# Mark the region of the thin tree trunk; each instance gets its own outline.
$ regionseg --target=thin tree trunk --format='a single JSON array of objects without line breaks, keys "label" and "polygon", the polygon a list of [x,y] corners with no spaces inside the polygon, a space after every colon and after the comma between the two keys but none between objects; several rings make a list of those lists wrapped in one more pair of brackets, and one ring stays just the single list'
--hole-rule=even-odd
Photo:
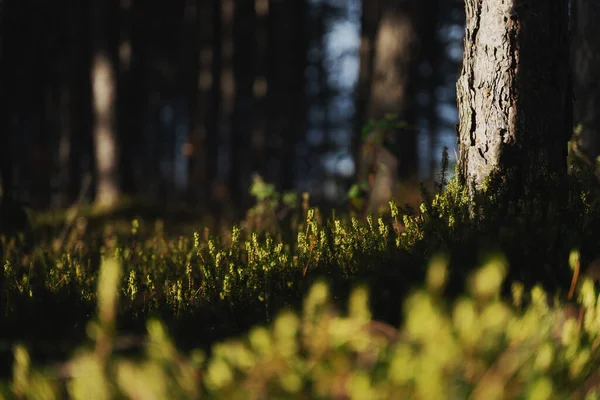
[{"label": "thin tree trunk", "polygon": [[373,72],[375,57],[375,47],[379,17],[379,0],[363,0],[362,5],[361,28],[361,39],[359,51],[359,73],[356,91],[356,99],[355,124],[352,150],[357,164],[361,163],[362,130],[368,119],[367,113],[368,105],[370,101],[371,88],[373,79]]},{"label": "thin tree trunk", "polygon": [[600,14],[600,2],[585,0],[572,0],[573,6],[572,12],[574,24],[572,28],[573,32],[573,85],[575,101],[574,106],[574,119],[575,125],[580,125],[581,129],[579,140],[580,149],[591,161],[595,162],[595,158],[600,155],[600,25],[597,19]]},{"label": "thin tree trunk", "polygon": [[211,70],[214,62],[213,27],[212,23],[215,5],[213,1],[195,0],[188,0],[191,4],[187,7],[195,6],[195,19],[192,26],[192,33],[189,39],[193,47],[190,52],[193,58],[190,64],[191,81],[196,84],[188,86],[188,99],[190,132],[189,136],[188,191],[189,199],[204,205],[207,198],[211,180],[208,174],[207,159],[210,155],[207,149],[207,144],[210,138],[209,131],[211,92],[214,88],[214,78]]},{"label": "thin tree trunk", "polygon": [[373,66],[369,99],[366,111],[367,119],[383,120],[387,114],[396,115],[399,120],[405,122],[409,125],[409,129],[395,130],[394,135],[393,151],[398,158],[399,177],[403,179],[413,179],[417,177],[418,167],[416,131],[413,127],[415,119],[413,84],[416,79],[415,66],[417,59],[417,35],[415,18],[417,5],[415,1],[393,0],[380,0],[379,18],[375,43]]},{"label": "thin tree trunk", "polygon": [[111,206],[115,204],[120,196],[118,139],[116,127],[116,102],[117,90],[114,40],[111,36],[116,25],[115,5],[112,1],[96,0],[92,6],[92,32],[94,44],[94,52],[91,71],[94,123],[93,129],[96,169],[96,204],[100,206]]},{"label": "thin tree trunk", "polygon": [[466,0],[467,21],[462,75],[457,83],[457,93],[460,123],[459,132],[459,171],[462,182],[469,184],[474,183],[476,188],[483,188],[486,181],[496,172],[504,176],[517,197],[532,188],[540,188],[539,183],[550,175],[562,178],[566,172],[566,145],[571,127],[572,99],[569,89],[568,68],[569,48],[567,0],[559,0],[548,2],[530,2],[498,0]]},{"label": "thin tree trunk", "polygon": [[269,0],[255,0],[256,23],[255,30],[256,43],[254,63],[255,73],[255,79],[253,85],[253,128],[251,144],[252,172],[257,172],[265,176],[267,153],[267,103],[268,83],[267,79],[268,73],[268,30],[269,8]]},{"label": "thin tree trunk", "polygon": [[437,179],[437,166],[441,159],[441,154],[438,149],[439,145],[438,140],[438,117],[437,113],[438,101],[436,98],[436,92],[442,83],[442,73],[443,49],[441,45],[439,37],[440,21],[440,0],[421,1],[417,17],[418,28],[420,43],[420,57],[421,63],[424,67],[418,77],[419,89],[425,93],[427,97],[427,102],[420,111],[428,123],[427,128],[429,135],[429,146],[428,150],[429,162],[429,178],[431,182]]},{"label": "thin tree trunk", "polygon": [[253,120],[253,88],[255,76],[254,65],[256,36],[255,31],[256,16],[254,0],[235,0],[235,6],[233,27],[234,49],[233,60],[236,89],[235,104],[233,116],[230,146],[230,163],[229,186],[232,201],[238,212],[242,210],[248,206],[248,188],[251,182],[250,159],[250,149]]},{"label": "thin tree trunk", "polygon": [[[234,74],[234,47],[233,28],[235,8],[236,6],[234,0],[221,0],[221,5],[220,42],[221,46],[220,61],[220,98],[219,133],[222,140],[228,145],[232,142],[232,120],[237,87],[236,80]],[[212,195],[220,208],[219,212],[230,209],[222,206],[229,202],[231,198],[226,181],[227,177],[231,175],[231,166],[232,154],[228,151],[227,156],[229,168],[222,174],[213,186],[213,191]],[[217,154],[224,152],[224,148],[218,147]]]},{"label": "thin tree trunk", "polygon": [[6,14],[12,12],[13,1],[5,1],[0,6],[0,96],[2,96],[2,105],[0,108],[0,130],[3,132],[0,135],[0,161],[2,197],[0,198],[0,202],[7,198],[12,196],[13,182],[12,137],[11,121],[13,112],[12,105],[14,102],[7,101],[9,94],[13,94],[13,89],[11,85],[12,80],[10,78],[12,74],[11,66],[15,64],[7,62],[12,55],[11,51],[14,45],[8,41],[9,34],[13,28],[11,14]]},{"label": "thin tree trunk", "polygon": [[289,0],[285,1],[271,1],[269,7],[269,76],[268,80],[269,88],[268,94],[269,112],[268,146],[270,150],[269,163],[271,168],[277,168],[275,181],[279,188],[284,190],[292,188],[295,183],[295,147],[305,128],[306,102],[305,88],[306,50],[306,19],[307,5],[304,0]]},{"label": "thin tree trunk", "polygon": [[138,111],[143,98],[139,98],[142,92],[139,53],[140,49],[139,40],[143,40],[134,26],[134,12],[132,0],[119,0],[119,32],[118,57],[118,71],[117,84],[118,88],[117,105],[117,129],[119,133],[119,166],[121,173],[121,179],[120,186],[123,192],[132,195],[136,194],[136,186],[135,171],[138,158],[136,148],[141,144],[141,127]]}]

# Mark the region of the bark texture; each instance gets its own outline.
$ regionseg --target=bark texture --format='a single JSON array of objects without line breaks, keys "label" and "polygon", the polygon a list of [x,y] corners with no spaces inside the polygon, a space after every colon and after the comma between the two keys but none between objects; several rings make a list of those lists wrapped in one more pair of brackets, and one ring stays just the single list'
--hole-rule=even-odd
[{"label": "bark texture", "polygon": [[581,130],[579,138],[580,149],[589,157],[593,159],[600,155],[600,25],[597,19],[600,14],[600,2],[585,0],[573,0],[573,8],[572,12],[573,18],[573,49],[572,53],[573,61],[574,95],[575,99],[574,112],[575,125],[581,124]]},{"label": "bark texture", "polygon": [[520,194],[539,179],[555,173],[562,177],[566,172],[566,152],[572,124],[572,94],[570,89],[569,68],[568,0],[545,1],[505,0],[466,0],[466,30],[462,73],[457,85],[457,94],[460,124],[457,131],[459,148],[459,171],[462,182],[470,184],[474,181],[476,189],[482,188],[486,180],[496,171],[502,174],[511,171],[510,185]]}]

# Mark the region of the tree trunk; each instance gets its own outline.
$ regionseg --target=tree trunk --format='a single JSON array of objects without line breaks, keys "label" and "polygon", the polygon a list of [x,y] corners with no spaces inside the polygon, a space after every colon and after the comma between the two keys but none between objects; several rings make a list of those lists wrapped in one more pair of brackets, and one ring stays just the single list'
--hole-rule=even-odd
[{"label": "tree trunk", "polygon": [[572,95],[569,91],[569,72],[568,0],[537,2],[494,0],[466,0],[466,32],[462,74],[457,84],[457,95],[460,123],[458,131],[459,159],[459,174],[462,182],[478,189],[484,188],[487,179],[497,172],[517,198],[533,189],[538,191],[549,176],[565,177],[567,143],[572,123]]},{"label": "tree trunk", "polygon": [[369,102],[372,82],[375,54],[375,47],[379,17],[379,4],[378,0],[369,1],[365,0],[362,4],[361,29],[361,40],[359,50],[359,74],[356,89],[355,134],[353,140],[353,152],[357,164],[361,163],[362,130],[367,121],[367,110]]},{"label": "tree trunk", "polygon": [[119,0],[119,35],[118,54],[119,64],[117,82],[118,89],[117,102],[117,129],[119,133],[119,164],[121,179],[120,186],[123,192],[132,195],[138,194],[138,189],[136,177],[136,171],[140,162],[137,149],[141,148],[143,124],[140,115],[141,105],[145,100],[143,86],[143,79],[142,50],[141,41],[145,39],[141,34],[142,28],[135,18],[136,10],[132,0]]},{"label": "tree trunk", "polygon": [[7,40],[12,31],[14,24],[11,14],[7,15],[7,9],[12,12],[13,1],[8,1],[1,5],[0,10],[0,96],[2,96],[2,105],[0,108],[0,128],[2,132],[0,135],[0,162],[2,197],[0,197],[0,202],[5,198],[12,197],[13,175],[12,144],[11,136],[12,138],[11,120],[13,116],[13,107],[14,101],[8,101],[8,95],[13,93],[13,89],[11,84],[15,80],[10,78],[13,74],[12,73],[11,63],[7,62],[13,54],[10,52],[15,46]]},{"label": "tree trunk", "polygon": [[269,0],[255,0],[255,11],[256,17],[255,28],[256,42],[254,62],[255,78],[253,85],[253,127],[251,143],[251,171],[254,173],[259,173],[265,178],[267,153],[267,134],[266,130],[267,122],[267,99],[268,85],[267,81],[268,69],[268,34]]},{"label": "tree trunk", "polygon": [[574,107],[574,123],[581,126],[579,141],[580,150],[593,162],[600,153],[600,25],[596,19],[600,13],[600,2],[585,0],[573,0],[572,19],[573,23],[573,85],[575,102]]},{"label": "tree trunk", "polygon": [[306,47],[305,39],[306,15],[307,5],[305,0],[293,0],[277,1],[271,0],[269,6],[269,41],[268,90],[269,120],[267,146],[269,148],[268,167],[276,172],[274,181],[281,190],[288,190],[295,186],[295,148],[299,139],[305,130],[305,118],[306,112],[305,91]]},{"label": "tree trunk", "polygon": [[[220,70],[217,72],[220,74],[219,99],[219,130],[220,140],[225,143],[224,147],[231,143],[232,135],[232,120],[237,87],[234,72],[234,46],[233,29],[235,6],[234,0],[220,0],[220,30],[219,34],[220,42]],[[225,212],[230,210],[229,204],[231,197],[226,180],[231,173],[231,161],[232,155],[229,151],[227,155],[229,163],[226,170],[220,171],[221,166],[217,164],[217,168],[218,178],[213,185],[212,199],[216,200],[217,209],[217,213],[221,215]],[[219,145],[214,151],[218,154],[225,149]]]},{"label": "tree trunk", "polygon": [[92,32],[94,47],[91,72],[94,122],[93,129],[96,169],[96,204],[100,206],[113,206],[120,197],[118,139],[116,125],[116,93],[117,95],[115,52],[116,42],[115,38],[111,36],[116,28],[116,5],[112,1],[96,0],[92,6]]},{"label": "tree trunk", "polygon": [[251,138],[253,122],[253,89],[255,74],[254,64],[256,39],[255,30],[256,13],[254,0],[236,0],[233,25],[234,50],[233,59],[236,88],[235,105],[233,113],[232,130],[230,145],[230,161],[229,188],[236,212],[240,212],[248,206],[248,190],[251,181],[250,160],[250,154]]},{"label": "tree trunk", "polygon": [[196,12],[189,41],[192,45],[191,54],[194,59],[190,63],[190,79],[193,85],[187,85],[188,95],[190,133],[189,142],[190,146],[188,167],[189,171],[188,180],[188,197],[193,201],[204,205],[207,198],[210,185],[210,178],[207,174],[207,159],[210,154],[207,148],[207,143],[210,138],[209,129],[211,91],[214,85],[214,80],[211,70],[214,58],[213,39],[213,29],[212,23],[215,5],[213,1],[197,0],[188,0],[190,8],[194,7]]},{"label": "tree trunk", "polygon": [[[412,87],[416,78],[415,65],[418,58],[416,53],[417,37],[415,20],[418,5],[416,1],[394,0],[379,0],[377,31],[375,38],[369,93],[365,120],[373,119],[382,120],[389,114],[397,115],[398,119],[405,122],[414,127],[415,115]],[[398,171],[400,179],[412,179],[417,177],[418,169],[416,130],[412,129],[395,130],[393,150],[398,158]],[[369,60],[361,62],[361,66],[368,66]],[[365,2],[365,7],[375,7]],[[368,52],[363,50],[364,55],[369,57]],[[365,12],[374,13],[366,8]]]}]

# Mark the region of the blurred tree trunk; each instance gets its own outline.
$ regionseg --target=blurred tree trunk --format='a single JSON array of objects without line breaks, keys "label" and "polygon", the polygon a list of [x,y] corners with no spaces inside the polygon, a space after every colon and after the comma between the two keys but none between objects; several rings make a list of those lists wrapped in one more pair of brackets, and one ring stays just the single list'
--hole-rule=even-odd
[{"label": "blurred tree trunk", "polygon": [[354,126],[353,146],[352,150],[357,164],[361,163],[360,159],[362,140],[362,130],[368,120],[367,111],[370,98],[370,93],[372,84],[375,55],[375,47],[379,17],[379,0],[362,0],[361,30],[361,40],[359,50],[359,73],[356,91],[355,128]]},{"label": "blurred tree trunk", "polygon": [[[208,205],[212,212],[218,209],[214,194],[219,171],[219,148],[221,141],[220,117],[221,115],[221,94],[222,75],[221,77],[222,59],[222,5],[220,0],[213,0],[211,9],[206,9],[206,14],[201,15],[199,23],[212,28],[210,40],[207,38],[206,45],[201,48],[206,49],[211,45],[212,53],[210,60],[210,79],[211,85],[206,97],[206,133],[204,147],[206,158],[202,161],[204,166],[205,174],[206,189],[208,194]],[[203,107],[202,101],[198,107]]]},{"label": "blurred tree trunk", "polygon": [[116,52],[117,40],[115,34],[118,23],[117,15],[118,5],[115,0],[95,0],[92,4],[92,18],[91,22],[93,46],[93,54],[91,72],[93,107],[93,133],[96,169],[96,186],[95,201],[98,206],[113,206],[120,197],[119,152],[118,145],[116,100],[117,96],[117,75]]},{"label": "blurred tree trunk", "polygon": [[[368,50],[362,50],[361,56],[372,57],[372,61],[366,60],[361,62],[367,69],[370,63],[372,67],[363,74],[371,73],[371,78],[361,78],[369,84],[368,89],[361,87],[362,93],[369,93],[363,121],[384,119],[386,115],[396,115],[400,121],[407,123],[410,129],[394,129],[393,138],[394,142],[390,147],[398,159],[399,179],[413,179],[417,177],[418,167],[416,132],[414,128],[415,116],[413,85],[416,80],[415,67],[418,60],[417,50],[417,0],[377,0],[378,6],[371,4],[366,7],[378,7],[375,37],[372,50],[374,54],[370,55]],[[372,27],[374,10],[367,9],[368,17],[368,34],[372,35]]]},{"label": "blurred tree trunk", "polygon": [[211,185],[211,178],[208,174],[208,165],[211,155],[206,146],[210,141],[209,128],[211,102],[211,93],[214,89],[215,82],[212,72],[212,66],[214,62],[213,33],[213,17],[216,6],[214,1],[187,0],[187,13],[193,13],[193,19],[189,21],[190,31],[186,39],[190,46],[189,53],[192,58],[188,64],[191,84],[185,84],[188,101],[189,119],[188,178],[188,198],[193,202],[197,202],[204,206],[209,193],[208,189]]},{"label": "blurred tree trunk", "polygon": [[293,188],[295,184],[295,148],[306,128],[306,112],[305,73],[307,61],[306,25],[307,11],[307,4],[305,0],[287,0],[281,1],[271,0],[269,4],[269,16],[268,20],[269,32],[268,97],[268,138],[267,146],[269,150],[268,167],[276,172],[274,181],[281,190],[287,190]]},{"label": "blurred tree trunk", "polygon": [[[236,90],[236,85],[233,67],[233,54],[234,50],[233,33],[233,25],[235,5],[234,0],[220,0],[219,32],[218,37],[220,47],[219,58],[220,56],[219,69],[214,72],[220,75],[219,82],[219,95],[218,100],[219,104],[218,125],[217,133],[220,140],[216,142],[214,150],[216,158],[216,178],[213,182],[211,196],[215,202],[216,210],[219,215],[224,211],[230,209],[226,206],[231,198],[226,182],[224,180],[231,170],[221,171],[219,163],[219,154],[223,150],[221,141],[227,144],[231,144],[232,122]],[[231,167],[231,152],[227,156],[229,163],[228,167]]]},{"label": "blurred tree trunk", "polygon": [[572,95],[569,82],[569,63],[568,0],[526,4],[519,1],[489,0],[484,4],[478,0],[466,0],[466,32],[462,74],[457,84],[457,93],[460,123],[459,132],[459,175],[462,182],[481,189],[488,178],[497,174],[505,181],[515,198],[521,197],[528,188],[539,192],[545,188],[555,195],[557,187],[548,188],[547,182],[550,175],[562,179],[566,172],[566,152],[572,124]]},{"label": "blurred tree trunk", "polygon": [[248,207],[248,190],[251,180],[251,156],[250,152],[253,121],[253,88],[255,77],[256,23],[255,0],[235,0],[235,6],[233,26],[233,60],[236,91],[230,146],[230,163],[229,186],[232,201],[238,212]]},{"label": "blurred tree trunk", "polygon": [[[28,245],[27,239],[30,235],[30,227],[27,215],[23,209],[19,193],[15,193],[15,166],[18,159],[15,159],[17,134],[13,121],[17,121],[18,113],[23,110],[16,106],[20,92],[17,77],[21,71],[20,66],[16,61],[22,50],[22,42],[18,39],[24,39],[19,33],[22,28],[21,20],[16,16],[24,9],[18,7],[23,3],[9,0],[3,2],[0,7],[0,100],[4,100],[0,108],[0,186],[1,190],[0,203],[0,236],[6,236],[10,237],[22,233],[26,235],[24,244]],[[4,288],[4,272],[0,270],[0,293]],[[3,247],[0,242],[0,260],[3,256]]]},{"label": "blurred tree trunk", "polygon": [[436,91],[443,83],[442,64],[444,59],[443,48],[439,36],[439,31],[441,24],[440,10],[442,6],[439,0],[421,1],[416,20],[418,24],[419,40],[420,44],[419,50],[421,69],[418,78],[418,89],[426,95],[427,100],[420,111],[427,122],[427,130],[429,134],[429,179],[433,181],[437,179],[436,172],[438,164],[441,159],[441,153],[438,149],[439,145],[438,140],[438,100],[436,96]]},{"label": "blurred tree trunk", "polygon": [[119,26],[117,90],[118,94],[116,99],[117,109],[117,122],[119,155],[120,183],[121,190],[126,194],[133,195],[137,193],[136,170],[139,164],[138,151],[141,147],[143,129],[140,109],[145,100],[144,96],[142,62],[140,41],[146,39],[141,35],[142,29],[141,24],[134,18],[136,9],[133,0],[119,0]]},{"label": "blurred tree trunk", "polygon": [[86,151],[83,138],[89,131],[87,124],[89,117],[89,87],[86,83],[89,69],[89,48],[86,19],[89,13],[85,3],[78,0],[66,0],[67,11],[63,15],[67,36],[64,57],[59,98],[60,118],[60,134],[58,146],[58,169],[60,189],[58,202],[61,207],[65,207],[76,199],[81,189],[82,181],[82,158]]},{"label": "blurred tree trunk", "polygon": [[0,98],[2,102],[0,109],[0,148],[0,159],[2,198],[0,198],[0,202],[8,197],[12,197],[13,184],[12,133],[11,120],[13,116],[13,106],[16,101],[9,101],[9,96],[14,93],[13,85],[15,81],[11,67],[16,64],[7,62],[10,59],[16,55],[13,52],[15,44],[8,41],[15,23],[14,12],[14,0],[5,0],[0,8]]},{"label": "blurred tree trunk", "polygon": [[268,49],[269,31],[268,27],[269,11],[269,0],[255,0],[255,14],[256,12],[255,33],[256,43],[254,60],[255,76],[253,84],[253,127],[251,143],[251,171],[260,173],[264,177],[266,177],[267,142],[267,132],[268,80]]},{"label": "blurred tree trunk", "polygon": [[600,24],[597,19],[600,14],[600,2],[585,0],[572,0],[573,40],[572,48],[573,66],[573,85],[575,102],[574,107],[574,119],[575,125],[581,125],[579,140],[579,150],[593,162],[600,154]]}]

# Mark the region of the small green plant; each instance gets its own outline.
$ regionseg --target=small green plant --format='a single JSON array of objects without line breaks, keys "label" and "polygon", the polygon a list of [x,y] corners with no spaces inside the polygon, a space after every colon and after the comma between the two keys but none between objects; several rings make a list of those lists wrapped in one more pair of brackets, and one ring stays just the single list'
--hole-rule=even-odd
[{"label": "small green plant", "polygon": [[250,193],[256,200],[255,206],[248,210],[246,216],[245,225],[250,231],[257,232],[266,232],[275,233],[282,231],[281,221],[288,220],[290,216],[296,212],[300,205],[298,193],[292,192],[286,192],[282,194],[277,191],[274,185],[264,181],[260,175],[255,174],[253,178],[253,182],[250,188]]}]

